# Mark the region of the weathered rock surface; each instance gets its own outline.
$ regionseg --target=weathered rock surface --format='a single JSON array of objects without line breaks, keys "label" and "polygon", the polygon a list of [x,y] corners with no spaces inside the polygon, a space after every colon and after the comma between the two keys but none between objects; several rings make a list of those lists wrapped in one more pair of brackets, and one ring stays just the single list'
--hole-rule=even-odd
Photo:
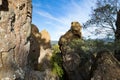
[{"label": "weathered rock surface", "polygon": [[80,24],[78,23],[80,22],[73,22],[72,21],[70,30],[65,33],[65,34],[61,36],[59,42],[58,43],[60,47],[60,51],[62,49],[62,45],[65,45],[63,44],[68,43],[74,39],[81,39],[82,38],[81,29],[82,28]]},{"label": "weathered rock surface", "polygon": [[51,39],[49,33],[45,30],[43,30],[40,32],[41,36],[40,48],[40,52],[41,54],[38,60],[39,66],[39,68],[40,66],[42,70],[45,69],[43,70],[50,68],[50,59],[52,55],[51,45],[50,41]]},{"label": "weathered rock surface", "polygon": [[43,30],[40,32],[41,36],[41,45],[45,47],[43,47],[44,49],[51,48],[51,42],[50,44],[51,39],[49,33],[45,30]]},{"label": "weathered rock surface", "polygon": [[30,43],[31,41],[30,48],[30,52],[28,56],[28,61],[31,69],[30,74],[28,78],[28,80],[59,80],[58,76],[52,73],[52,67],[50,61],[50,59],[52,55],[50,40],[50,36],[48,32],[45,30],[44,30],[40,32],[39,32],[38,28],[34,25],[32,23],[32,32],[30,38]]},{"label": "weathered rock surface", "polygon": [[30,44],[31,42],[30,47],[30,52],[28,56],[28,63],[33,70],[38,70],[38,59],[40,55],[40,44],[41,36],[38,29],[35,25],[32,24],[31,31],[32,29],[31,33],[32,31],[30,38]]},{"label": "weathered rock surface", "polygon": [[90,73],[91,77],[91,80],[120,80],[120,64],[118,60],[117,62],[117,59],[112,55],[113,54],[108,51],[102,51],[97,54],[97,55],[94,63],[91,70],[91,75]]},{"label": "weathered rock surface", "polygon": [[29,53],[30,42],[29,39],[31,31],[31,0],[0,0],[1,4],[0,2],[0,80],[20,80],[24,79],[27,73],[27,57]]},{"label": "weathered rock surface", "polygon": [[86,65],[85,60],[83,65],[82,57],[84,57],[83,54],[82,50],[81,52],[77,51],[76,50],[75,48],[71,48],[70,46],[70,42],[71,44],[72,40],[77,39],[81,40],[82,39],[81,30],[82,27],[81,26],[78,22],[72,22],[71,25],[71,29],[66,33],[64,34],[66,35],[61,36],[60,41],[59,39],[59,44],[60,48],[63,58],[63,66],[66,72],[67,78],[67,80],[87,80],[88,76],[88,73],[90,73],[85,71],[87,71],[85,67],[85,63]]},{"label": "weathered rock surface", "polygon": [[54,75],[56,74],[51,73],[51,70],[47,69],[44,71],[32,71],[28,74],[30,74],[28,78],[24,80],[59,80],[58,76]]}]

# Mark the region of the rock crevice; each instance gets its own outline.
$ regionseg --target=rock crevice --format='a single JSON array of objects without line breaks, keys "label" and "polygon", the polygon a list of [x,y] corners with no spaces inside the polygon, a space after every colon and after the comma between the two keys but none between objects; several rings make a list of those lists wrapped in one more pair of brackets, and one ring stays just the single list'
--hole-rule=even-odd
[{"label": "rock crevice", "polygon": [[1,23],[0,30],[0,63],[1,67],[0,68],[0,80],[4,80],[8,79],[11,80],[15,80],[19,78],[20,79],[24,79],[27,73],[26,67],[27,68],[28,68],[27,63],[27,57],[29,53],[30,43],[29,36],[30,38],[31,30],[31,21],[32,11],[31,0],[15,0],[17,1],[9,0],[0,0],[0,25]]}]

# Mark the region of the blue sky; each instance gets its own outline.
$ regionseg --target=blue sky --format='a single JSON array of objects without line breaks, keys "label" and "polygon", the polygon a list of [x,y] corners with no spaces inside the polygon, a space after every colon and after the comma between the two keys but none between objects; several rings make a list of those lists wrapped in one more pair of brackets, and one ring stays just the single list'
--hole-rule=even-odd
[{"label": "blue sky", "polygon": [[[72,21],[76,21],[80,22],[81,25],[89,19],[89,15],[91,14],[91,7],[95,5],[95,0],[32,0],[33,9],[32,18],[32,23],[36,25],[39,29],[40,31],[45,29],[50,33],[51,39],[52,40],[59,40],[60,36],[64,34],[64,33],[70,29],[70,25]],[[88,30],[82,30],[82,33],[84,37],[86,37],[91,36],[91,35]]]}]

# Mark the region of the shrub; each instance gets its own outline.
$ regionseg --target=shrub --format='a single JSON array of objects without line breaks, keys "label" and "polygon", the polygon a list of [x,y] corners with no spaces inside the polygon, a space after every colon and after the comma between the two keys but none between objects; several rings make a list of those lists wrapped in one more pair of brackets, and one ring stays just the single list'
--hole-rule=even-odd
[{"label": "shrub", "polygon": [[81,52],[85,54],[91,54],[92,53],[93,54],[98,52],[99,51],[104,50],[108,50],[112,52],[114,52],[114,51],[117,46],[114,45],[114,42],[106,42],[102,40],[95,40],[89,39],[87,40],[75,39],[69,43],[69,45],[70,47],[78,52]]},{"label": "shrub", "polygon": [[56,43],[54,46],[53,44],[52,50],[53,50],[52,54],[53,54],[51,58],[51,63],[53,67],[52,66],[52,71],[53,73],[58,75],[60,78],[62,80],[62,78],[64,74],[64,72],[62,68],[62,57],[60,52],[59,47]]}]

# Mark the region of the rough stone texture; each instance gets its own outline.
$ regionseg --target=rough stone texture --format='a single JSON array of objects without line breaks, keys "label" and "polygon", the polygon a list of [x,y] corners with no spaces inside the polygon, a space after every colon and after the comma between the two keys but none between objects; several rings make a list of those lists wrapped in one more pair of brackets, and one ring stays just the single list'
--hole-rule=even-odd
[{"label": "rough stone texture", "polygon": [[31,44],[30,45],[30,54],[28,56],[28,61],[30,65],[31,68],[35,70],[40,70],[38,69],[42,70],[41,69],[43,70],[44,68],[44,70],[48,68],[50,68],[50,58],[52,55],[51,46],[50,41],[50,37],[49,33],[45,30],[44,30],[40,32],[39,32],[38,28],[34,25],[32,23],[32,31],[30,39]]},{"label": "rough stone texture", "polygon": [[65,70],[67,76],[66,80],[87,80],[88,76],[88,73],[90,72],[86,72],[86,70],[85,66],[86,62],[82,60],[82,57],[84,57],[83,54],[85,54],[81,51],[76,50],[75,48],[71,48],[70,46],[70,42],[71,44],[72,40],[77,39],[82,40],[81,29],[82,28],[80,24],[77,22],[72,22],[71,25],[71,29],[66,33],[64,34],[66,35],[61,36],[60,41],[59,39],[59,44],[60,48],[63,58],[63,67]]},{"label": "rough stone texture", "polygon": [[18,80],[24,79],[26,73],[27,63],[27,57],[29,53],[29,49],[30,45],[29,37],[31,32],[31,0],[0,0],[0,80]]},{"label": "rough stone texture", "polygon": [[51,74],[51,70],[47,69],[44,71],[31,71],[30,74],[29,78],[26,80],[59,80],[59,77],[52,73]]},{"label": "rough stone texture", "polygon": [[28,63],[30,66],[31,71],[28,73],[31,75],[27,75],[29,76],[25,79],[28,80],[59,80],[58,76],[53,74],[51,68],[52,70],[52,67],[50,63],[50,59],[52,55],[51,47],[50,42],[50,37],[48,32],[44,30],[41,32],[39,32],[38,28],[36,28],[38,27],[32,24],[32,32],[30,38],[30,43],[31,41],[30,48],[30,52],[28,56]]},{"label": "rough stone texture", "polygon": [[30,44],[31,42],[30,47],[30,52],[28,56],[28,63],[33,70],[38,70],[38,59],[40,55],[40,44],[41,36],[38,29],[35,25],[32,24],[32,28],[31,31],[32,29],[31,33],[32,31],[30,38]]},{"label": "rough stone texture", "polygon": [[39,69],[40,68],[43,70],[50,68],[50,59],[52,55],[51,45],[50,41],[51,39],[49,33],[45,30],[43,30],[40,32],[41,36],[40,49],[40,54],[41,54],[38,60],[39,65]]},{"label": "rough stone texture", "polygon": [[82,28],[80,24],[78,23],[80,22],[73,22],[72,21],[70,30],[65,33],[65,34],[61,36],[59,42],[58,43],[60,47],[60,51],[62,49],[62,45],[65,45],[63,44],[68,43],[74,39],[81,39],[82,38],[81,29]]},{"label": "rough stone texture", "polygon": [[90,73],[91,77],[91,80],[120,80],[120,65],[119,60],[118,62],[116,58],[113,57],[115,56],[111,55],[113,54],[108,51],[102,51],[98,53],[94,63],[91,70],[91,75]]},{"label": "rough stone texture", "polygon": [[51,44],[50,41],[51,39],[49,33],[45,30],[43,30],[40,32],[41,36],[41,45],[44,46],[44,49],[51,48]]}]

